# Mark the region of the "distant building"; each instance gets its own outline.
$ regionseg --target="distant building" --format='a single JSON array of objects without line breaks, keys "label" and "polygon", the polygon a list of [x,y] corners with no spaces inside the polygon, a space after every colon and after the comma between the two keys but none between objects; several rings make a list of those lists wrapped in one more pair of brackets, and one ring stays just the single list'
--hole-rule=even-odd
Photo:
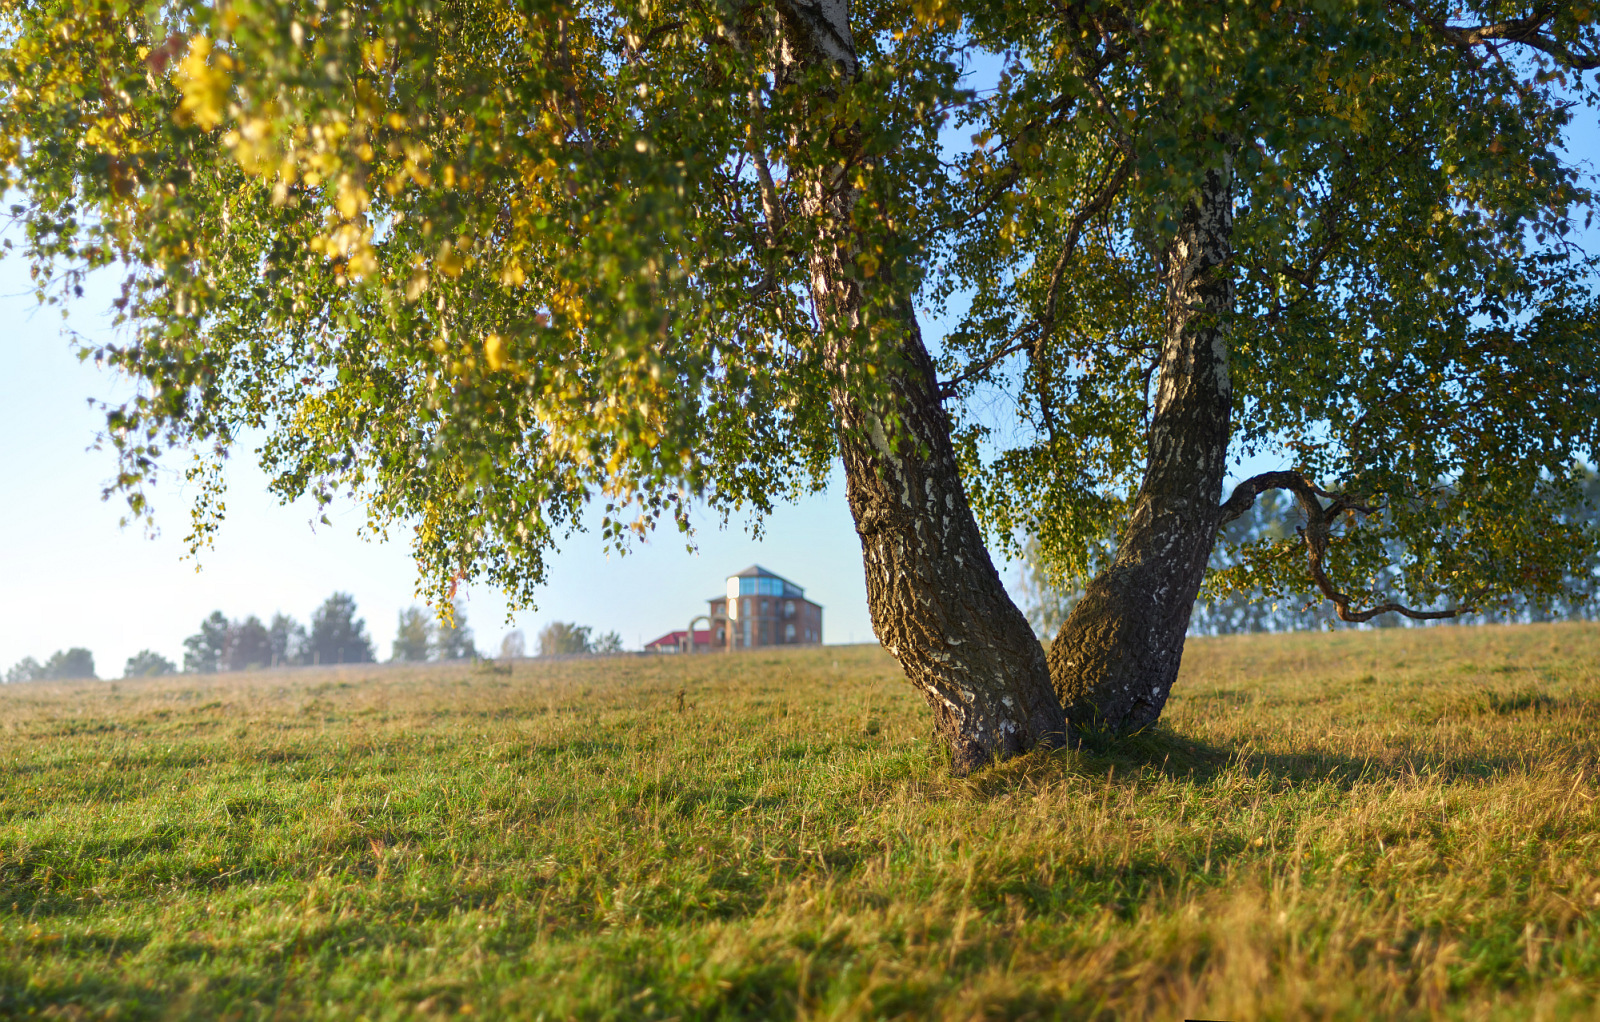
[{"label": "distant building", "polygon": [[[646,652],[669,653],[688,652],[690,631],[685,630],[676,630],[645,644],[644,648]],[[696,629],[693,634],[694,645],[701,651],[712,649],[712,633],[710,629]]]},{"label": "distant building", "polygon": [[822,642],[822,606],[804,598],[804,589],[758,565],[754,565],[727,578],[726,594],[709,600],[709,616],[715,632],[714,649],[736,649],[797,644],[818,644]]}]

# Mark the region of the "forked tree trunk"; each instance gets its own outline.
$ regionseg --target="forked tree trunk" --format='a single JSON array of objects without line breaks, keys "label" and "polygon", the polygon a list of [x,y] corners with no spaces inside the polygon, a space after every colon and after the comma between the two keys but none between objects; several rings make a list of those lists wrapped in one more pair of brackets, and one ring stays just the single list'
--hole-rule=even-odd
[{"label": "forked tree trunk", "polygon": [[1050,648],[1049,659],[1053,680],[1069,720],[1077,728],[1127,733],[1147,727],[1158,720],[1179,670],[1188,624],[1216,536],[1229,436],[1232,394],[1228,368],[1229,321],[1233,311],[1231,162],[1207,173],[1199,198],[1191,204],[1169,249],[1166,268],[1166,320],[1157,391],[1148,436],[1147,468],[1112,564],[1091,582]]},{"label": "forked tree trunk", "polygon": [[[951,443],[949,420],[938,395],[935,372],[908,299],[900,295],[893,323],[876,325],[893,336],[893,356],[878,368],[886,388],[851,386],[855,367],[845,346],[836,342],[827,355],[841,381],[831,396],[838,419],[848,498],[862,545],[869,607],[877,636],[933,707],[937,731],[948,745],[957,775],[1032,748],[1064,744],[1067,729],[1041,646],[1001,583],[969,506]],[[857,196],[844,169],[853,163],[855,132],[837,127],[829,132],[838,167],[799,181],[808,213],[827,226],[826,239],[810,256],[811,289],[821,317],[834,335],[852,335],[861,324],[866,286],[854,270],[857,237],[851,225]],[[843,81],[855,77],[857,66],[846,0],[779,0],[782,28],[780,58],[787,81],[812,68],[831,68]],[[895,287],[881,276],[874,287]],[[865,393],[879,394],[872,405]]]}]

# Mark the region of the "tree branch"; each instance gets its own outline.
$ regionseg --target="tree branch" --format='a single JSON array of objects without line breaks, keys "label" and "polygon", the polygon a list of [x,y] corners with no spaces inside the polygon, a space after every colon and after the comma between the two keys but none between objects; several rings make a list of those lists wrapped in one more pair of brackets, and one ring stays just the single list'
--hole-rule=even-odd
[{"label": "tree branch", "polygon": [[[1348,623],[1363,623],[1383,613],[1397,613],[1415,620],[1439,620],[1455,618],[1476,608],[1467,606],[1438,611],[1418,611],[1394,602],[1388,602],[1359,612],[1350,608],[1351,596],[1340,591],[1327,574],[1324,563],[1329,543],[1331,525],[1338,515],[1350,510],[1372,515],[1374,509],[1345,494],[1331,493],[1316,487],[1301,473],[1294,471],[1275,471],[1261,474],[1241,482],[1227,500],[1219,506],[1219,528],[1249,511],[1261,493],[1271,489],[1282,489],[1293,493],[1307,516],[1307,525],[1298,530],[1307,546],[1310,575],[1324,596],[1334,604],[1339,618]],[[1320,497],[1330,497],[1331,503],[1324,506]]]},{"label": "tree branch", "polygon": [[[746,93],[750,119],[745,126],[746,153],[751,157],[755,170],[765,223],[766,243],[769,254],[777,252],[780,246],[779,236],[787,226],[782,204],[771,169],[765,142],[767,127],[765,106],[762,94],[764,76],[758,74]],[[737,27],[731,23],[726,26],[728,38],[737,51],[746,56],[750,56],[750,51]],[[770,292],[776,286],[775,273],[769,265],[756,292],[761,295]]]},{"label": "tree branch", "polygon": [[998,351],[966,369],[960,374],[942,382],[939,386],[939,394],[941,398],[953,397],[959,385],[977,377],[987,371],[1005,358],[1030,347],[1035,341],[1029,340],[1021,340],[1007,345]]},{"label": "tree branch", "polygon": [[[1064,95],[1050,102],[1046,115],[1032,119],[1018,129],[1014,135],[998,140],[994,151],[1013,153],[1017,144],[1031,132],[1041,127],[1049,127],[1057,125],[1062,117],[1076,105],[1075,97]],[[1021,178],[1022,168],[1014,156],[1008,156],[995,183],[987,196],[980,201],[954,225],[958,228],[964,226],[985,213]]]},{"label": "tree branch", "polygon": [[1582,71],[1600,67],[1600,54],[1576,52],[1564,43],[1539,33],[1557,16],[1558,4],[1544,3],[1535,8],[1528,16],[1495,23],[1476,25],[1452,25],[1424,14],[1417,5],[1407,0],[1390,0],[1394,5],[1410,13],[1421,23],[1451,44],[1463,50],[1471,51],[1481,46],[1499,41],[1518,43],[1541,51],[1569,69]]},{"label": "tree branch", "polygon": [[[1027,323],[1012,336],[1019,336],[1034,326],[1038,330],[1031,339],[1012,343],[955,376],[941,383],[939,389],[940,397],[951,397],[960,384],[981,375],[1009,355],[1027,350],[1037,369],[1042,363],[1042,345],[1054,331],[1056,307],[1060,285],[1066,264],[1077,247],[1082,232],[1089,220],[1105,211],[1131,173],[1134,161],[1131,155],[1124,158],[1097,190],[1094,196],[1074,217],[1068,228],[1066,240],[1055,264],[1047,296],[1044,315]],[[1041,390],[1041,409],[1048,422],[1052,417],[1046,394]]]}]

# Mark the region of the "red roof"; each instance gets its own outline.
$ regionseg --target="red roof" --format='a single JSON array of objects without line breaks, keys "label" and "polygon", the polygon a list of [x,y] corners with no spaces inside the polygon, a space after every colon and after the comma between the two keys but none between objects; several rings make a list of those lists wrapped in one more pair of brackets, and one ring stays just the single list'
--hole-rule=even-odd
[{"label": "red roof", "polygon": [[[677,648],[687,640],[688,630],[677,630],[666,634],[645,644],[645,649],[668,648]],[[697,646],[710,646],[712,641],[710,629],[697,629],[694,634],[694,641]]]}]

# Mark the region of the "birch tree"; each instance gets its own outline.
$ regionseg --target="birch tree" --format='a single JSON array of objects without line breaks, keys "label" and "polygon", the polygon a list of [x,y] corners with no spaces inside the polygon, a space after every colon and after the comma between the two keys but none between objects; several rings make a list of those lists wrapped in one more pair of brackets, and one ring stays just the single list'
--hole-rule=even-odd
[{"label": "birch tree", "polygon": [[[220,463],[246,429],[266,432],[260,456],[282,497],[352,491],[379,526],[408,527],[436,604],[478,578],[530,602],[548,550],[594,505],[606,544],[689,523],[691,507],[755,514],[822,485],[838,459],[862,548],[874,628],[928,702],[957,772],[1073,738],[1072,727],[1138,728],[1156,719],[1177,672],[1185,626],[1219,523],[1267,486],[1287,486],[1314,510],[1303,573],[1359,617],[1371,532],[1409,540],[1405,596],[1446,613],[1514,589],[1542,591],[1595,536],[1556,527],[1571,457],[1594,446],[1593,268],[1559,239],[1587,192],[1558,151],[1564,91],[1547,77],[1591,62],[1593,23],[1566,6],[1466,25],[1402,4],[971,4],[773,0],[698,4],[515,2],[136,3],[78,0],[8,4],[0,66],[0,164],[46,299],[69,297],[88,269],[120,271],[122,336],[92,354],[143,382],[139,397],[108,416],[132,513],[147,514],[154,467],[177,447],[197,454],[196,543],[218,525]],[[1030,531],[1067,574],[1110,532],[1121,545],[1046,657],[995,572],[985,537],[1006,546]],[[1290,452],[1290,468],[1220,498],[1229,458],[1274,444]],[[972,298],[950,338],[930,347],[917,310]],[[999,394],[1020,412],[1002,431],[975,413]],[[976,92],[963,75],[998,65],[998,88]]]}]

